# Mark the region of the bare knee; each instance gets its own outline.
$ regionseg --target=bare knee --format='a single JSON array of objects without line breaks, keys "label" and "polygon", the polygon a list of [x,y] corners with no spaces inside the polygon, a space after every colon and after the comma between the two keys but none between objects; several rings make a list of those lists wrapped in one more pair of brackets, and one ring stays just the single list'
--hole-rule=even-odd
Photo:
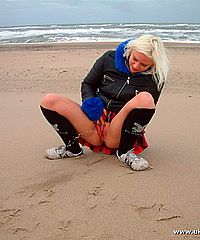
[{"label": "bare knee", "polygon": [[155,105],[154,100],[152,96],[149,92],[141,92],[134,98],[137,98],[138,106],[140,108],[155,108]]},{"label": "bare knee", "polygon": [[151,94],[147,92],[141,92],[134,97],[122,108],[122,112],[125,113],[126,113],[125,116],[131,111],[136,108],[147,108],[151,109],[155,108],[155,105],[154,100]]},{"label": "bare knee", "polygon": [[46,95],[42,98],[41,103],[42,106],[47,108],[50,109],[54,109],[56,104],[57,104],[61,97],[62,96],[57,95],[59,94],[50,93]]}]

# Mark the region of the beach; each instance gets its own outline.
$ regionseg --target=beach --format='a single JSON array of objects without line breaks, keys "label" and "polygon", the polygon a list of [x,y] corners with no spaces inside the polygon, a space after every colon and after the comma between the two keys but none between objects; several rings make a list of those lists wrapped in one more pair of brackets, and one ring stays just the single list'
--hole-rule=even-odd
[{"label": "beach", "polygon": [[135,172],[130,169],[119,164],[115,156],[92,152],[84,146],[85,155],[81,157],[52,161],[45,159],[44,152],[47,148],[63,144],[59,138],[41,114],[39,107],[41,98],[46,94],[52,92],[60,93],[81,103],[80,92],[80,84],[94,63],[96,59],[109,49],[114,49],[118,43],[70,43],[68,44],[38,44],[0,45],[0,109],[1,115],[0,134],[1,155],[0,196],[0,240],[130,240],[134,239],[143,240],[199,239],[200,235],[190,234],[180,236],[175,234],[175,230],[195,230],[199,229],[200,210],[199,206],[200,190],[199,186],[200,180],[200,137],[199,132],[200,112],[199,108],[200,96],[200,44],[165,43],[170,63],[170,72],[164,89],[157,105],[156,113],[146,130],[146,134],[149,146],[141,155],[151,163],[151,169],[140,172]]}]

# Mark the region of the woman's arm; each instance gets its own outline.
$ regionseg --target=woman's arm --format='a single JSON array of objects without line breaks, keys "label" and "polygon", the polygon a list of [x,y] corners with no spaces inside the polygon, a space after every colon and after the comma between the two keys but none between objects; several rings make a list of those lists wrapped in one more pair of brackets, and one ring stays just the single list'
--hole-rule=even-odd
[{"label": "woman's arm", "polygon": [[103,67],[105,58],[107,53],[105,53],[98,59],[97,59],[95,63],[89,72],[84,79],[81,85],[81,92],[82,100],[84,100],[92,97],[96,97],[96,94],[100,83],[103,78],[104,73],[103,72]]}]

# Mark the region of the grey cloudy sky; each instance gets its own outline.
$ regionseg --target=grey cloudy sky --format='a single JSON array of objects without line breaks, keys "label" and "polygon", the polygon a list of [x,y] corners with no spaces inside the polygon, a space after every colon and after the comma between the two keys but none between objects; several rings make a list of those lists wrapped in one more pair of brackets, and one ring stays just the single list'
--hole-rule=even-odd
[{"label": "grey cloudy sky", "polygon": [[36,24],[56,24],[61,23],[65,24],[70,23],[94,23],[123,22],[131,23],[138,22],[155,22],[168,23],[173,22],[200,23],[200,0],[166,0],[165,2],[162,0],[0,0],[0,26]]}]

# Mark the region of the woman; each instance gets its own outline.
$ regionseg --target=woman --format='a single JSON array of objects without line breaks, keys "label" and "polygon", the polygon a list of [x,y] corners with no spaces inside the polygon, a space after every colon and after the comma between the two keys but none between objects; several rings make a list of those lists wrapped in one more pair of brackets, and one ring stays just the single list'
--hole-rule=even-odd
[{"label": "woman", "polygon": [[149,163],[137,154],[144,150],[148,146],[144,134],[144,130],[151,119],[155,112],[155,107],[167,76],[168,68],[168,62],[163,44],[160,38],[152,35],[144,35],[135,40],[128,40],[120,44],[115,51],[108,51],[97,60],[92,68],[83,81],[81,86],[82,100],[82,106],[67,98],[56,94],[49,94],[44,97],[41,102],[41,110],[48,121],[54,128],[62,139],[65,145],[58,147],[54,147],[47,150],[45,156],[50,159],[56,159],[68,157],[76,157],[82,155],[83,151],[79,144],[88,146],[94,151],[103,151],[109,154],[115,152],[118,159],[128,165],[134,170],[143,170],[149,168]]}]

